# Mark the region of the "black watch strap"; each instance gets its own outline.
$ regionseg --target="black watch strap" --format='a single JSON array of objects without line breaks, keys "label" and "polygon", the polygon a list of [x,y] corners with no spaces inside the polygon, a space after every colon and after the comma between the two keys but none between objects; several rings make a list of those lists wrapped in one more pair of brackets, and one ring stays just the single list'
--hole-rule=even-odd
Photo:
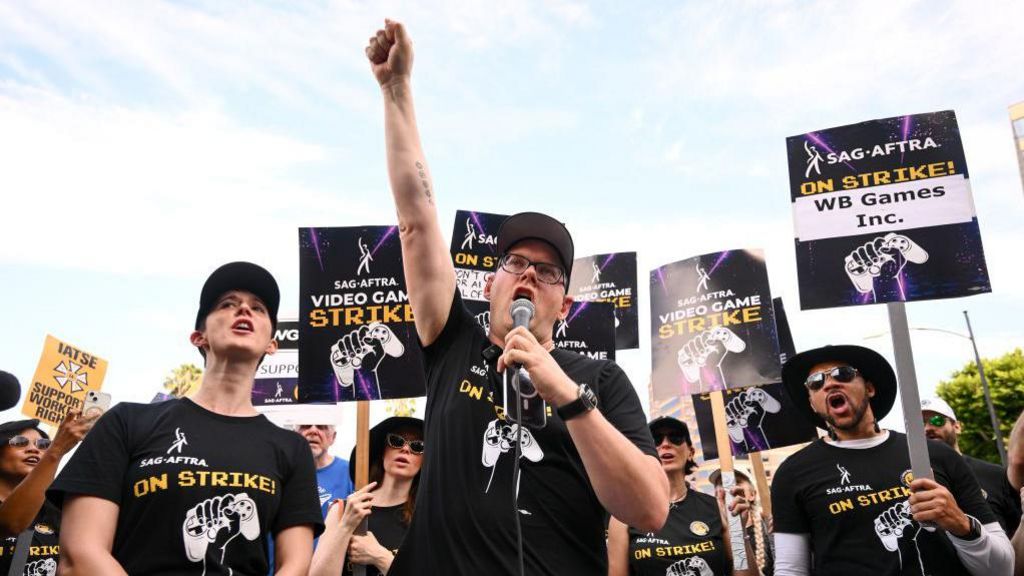
[{"label": "black watch strap", "polygon": [[597,398],[595,393],[585,384],[580,384],[578,397],[574,401],[557,408],[557,412],[559,416],[563,421],[567,421],[592,410],[597,407]]}]

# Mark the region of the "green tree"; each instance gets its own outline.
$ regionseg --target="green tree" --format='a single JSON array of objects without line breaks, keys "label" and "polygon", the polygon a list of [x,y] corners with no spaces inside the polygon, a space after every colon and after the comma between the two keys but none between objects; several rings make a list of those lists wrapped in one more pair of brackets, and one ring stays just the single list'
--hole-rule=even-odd
[{"label": "green tree", "polygon": [[[962,427],[959,443],[962,453],[998,464],[1000,460],[976,364],[971,361],[958,371],[953,373],[950,380],[940,382],[936,390],[938,395],[953,408]],[[1013,425],[1024,407],[1024,352],[1019,348],[996,359],[982,359],[984,370],[992,398],[993,405],[1000,422],[1000,430],[1005,444]]]},{"label": "green tree", "polygon": [[172,370],[171,374],[165,379],[163,385],[168,394],[174,397],[178,398],[190,396],[197,390],[201,382],[203,373],[202,369],[193,364],[183,364]]}]

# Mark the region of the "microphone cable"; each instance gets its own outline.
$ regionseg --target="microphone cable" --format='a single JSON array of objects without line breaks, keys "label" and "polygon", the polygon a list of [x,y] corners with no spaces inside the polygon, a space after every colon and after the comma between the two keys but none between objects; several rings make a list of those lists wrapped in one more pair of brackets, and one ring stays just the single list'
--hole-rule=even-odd
[{"label": "microphone cable", "polygon": [[517,427],[514,456],[513,473],[513,512],[515,520],[515,526],[517,541],[517,552],[519,576],[525,576],[524,565],[524,555],[522,539],[522,529],[520,521],[520,513],[518,507],[518,498],[520,474],[520,464],[522,445],[522,434],[523,428],[522,417],[522,395],[519,384],[519,369],[516,368],[513,378],[513,386],[516,392],[516,417]]}]

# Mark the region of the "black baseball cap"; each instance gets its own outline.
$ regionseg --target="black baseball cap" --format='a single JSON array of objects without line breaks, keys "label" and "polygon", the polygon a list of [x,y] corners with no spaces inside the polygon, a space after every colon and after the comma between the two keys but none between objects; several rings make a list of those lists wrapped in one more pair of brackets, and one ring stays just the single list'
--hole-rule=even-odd
[{"label": "black baseball cap", "polygon": [[858,370],[864,379],[872,383],[876,392],[869,402],[877,422],[889,413],[895,402],[897,390],[897,379],[892,367],[883,356],[871,349],[854,345],[823,346],[794,355],[782,367],[782,377],[784,386],[794,405],[811,421],[819,428],[828,429],[824,419],[814,411],[809,402],[809,392],[805,385],[806,378],[813,366],[826,362],[843,362]]},{"label": "black baseball cap", "polygon": [[686,443],[692,445],[692,441],[688,427],[686,423],[673,417],[667,416],[662,416],[653,420],[648,423],[648,428],[653,436],[655,429],[663,429],[667,428],[677,431],[684,436]]},{"label": "black baseball cap", "polygon": [[23,420],[13,421],[0,424],[0,446],[5,445],[12,438],[18,435],[22,432],[29,429],[34,429],[44,438],[49,439],[49,435],[42,429],[39,426],[40,421],[37,419],[25,419]]},{"label": "black baseball cap", "polygon": [[222,265],[209,276],[202,288],[194,329],[198,330],[203,321],[212,310],[218,299],[227,292],[234,290],[241,290],[249,292],[260,298],[267,307],[272,326],[276,330],[280,296],[279,288],[275,279],[266,269],[253,263],[239,261]]},{"label": "black baseball cap", "polygon": [[497,246],[499,255],[504,256],[512,246],[524,240],[533,239],[545,242],[554,248],[565,273],[565,284],[568,288],[574,257],[574,244],[571,236],[564,224],[549,216],[538,212],[521,212],[508,217],[503,222],[498,231]]}]

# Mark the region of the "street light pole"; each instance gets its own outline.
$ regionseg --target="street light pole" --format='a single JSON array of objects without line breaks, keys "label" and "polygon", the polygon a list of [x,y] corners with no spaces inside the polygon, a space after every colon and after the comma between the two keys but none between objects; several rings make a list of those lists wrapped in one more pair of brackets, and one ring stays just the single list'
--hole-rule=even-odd
[{"label": "street light pole", "polygon": [[985,375],[984,370],[973,333],[968,313],[965,309],[962,314],[964,314],[970,338],[976,359],[976,363],[978,370],[981,383],[992,426],[995,433],[995,438],[1002,465],[1005,469],[1007,465],[1007,456],[1003,441],[999,420],[996,414]]}]

